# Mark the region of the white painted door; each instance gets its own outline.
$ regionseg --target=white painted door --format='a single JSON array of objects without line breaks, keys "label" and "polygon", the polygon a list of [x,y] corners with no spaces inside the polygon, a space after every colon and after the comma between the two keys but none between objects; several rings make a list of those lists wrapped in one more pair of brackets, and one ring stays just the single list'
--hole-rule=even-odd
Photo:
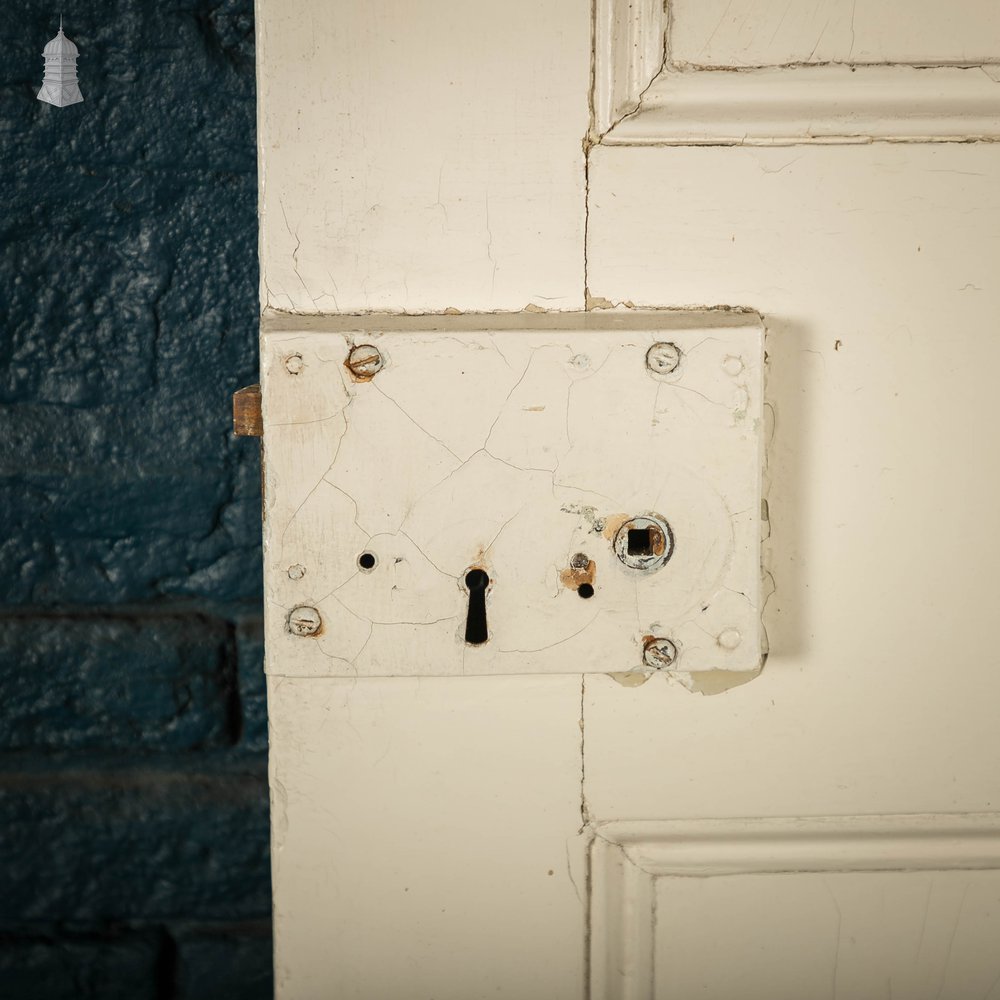
[{"label": "white painted door", "polygon": [[[289,998],[838,998],[1000,997],[1000,755],[996,496],[1000,482],[995,383],[1000,366],[1000,10],[991,2],[683,0],[661,3],[572,0],[355,4],[260,0],[258,30],[269,693],[277,996]],[[356,677],[294,650],[342,641],[348,630],[288,632],[292,607],[321,605],[330,555],[373,537],[365,521],[406,470],[367,454],[351,467],[368,500],[330,525],[341,480],[323,423],[342,368],[327,339],[353,330],[399,335],[447,324],[458,354],[484,313],[507,312],[512,334],[554,322],[592,328],[605,315],[718,307],[763,319],[767,350],[764,620],[771,656],[737,685],[692,685],[670,669],[630,678],[549,661],[459,677],[408,632],[404,649],[370,656]],[[315,390],[291,416],[277,373]],[[334,319],[358,313],[457,314],[441,320]],[[286,533],[314,487],[332,498]],[[312,378],[330,361],[337,377]]]}]

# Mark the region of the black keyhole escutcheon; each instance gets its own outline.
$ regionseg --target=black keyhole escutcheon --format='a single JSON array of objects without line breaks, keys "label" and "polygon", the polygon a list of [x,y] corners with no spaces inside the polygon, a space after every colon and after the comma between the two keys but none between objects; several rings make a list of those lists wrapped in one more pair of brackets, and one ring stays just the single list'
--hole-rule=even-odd
[{"label": "black keyhole escutcheon", "polygon": [[487,587],[490,582],[488,574],[481,569],[472,569],[466,574],[465,583],[469,592],[469,601],[465,637],[466,642],[473,645],[484,644],[488,638],[485,595]]}]

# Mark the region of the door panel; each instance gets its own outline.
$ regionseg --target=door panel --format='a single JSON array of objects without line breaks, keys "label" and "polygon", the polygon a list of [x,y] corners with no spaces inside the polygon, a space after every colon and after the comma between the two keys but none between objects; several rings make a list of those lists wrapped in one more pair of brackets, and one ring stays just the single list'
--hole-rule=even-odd
[{"label": "door panel", "polygon": [[[746,875],[705,879],[661,878],[656,881],[655,1000],[701,997],[711,1000],[792,1000],[820,996],[855,998],[881,994],[923,1000],[995,998],[1000,978],[1000,955],[995,946],[1000,927],[1000,872],[921,872]],[[720,953],[713,957],[705,946],[707,938],[715,941]]]},{"label": "door panel", "polygon": [[597,823],[591,865],[591,998],[782,997],[825,996],[855,998],[875,995],[989,997],[1000,983],[1000,958],[992,944],[1000,927],[1000,825],[995,814],[960,816],[827,817],[822,819],[654,821]]},{"label": "door panel", "polygon": [[995,59],[1000,48],[1000,10],[988,0],[956,0],[948,4],[927,0],[828,0],[815,4],[780,3],[757,0],[678,0],[673,4],[672,57],[677,63],[708,66],[755,66],[800,63],[979,63]]},{"label": "door panel", "polygon": [[[877,145],[788,149],[600,149],[593,155],[589,259],[592,288],[612,301],[677,305],[707,301],[759,305],[765,315],[773,434],[768,450],[769,568],[775,588],[764,612],[772,655],[760,680],[717,699],[692,699],[657,682],[628,692],[606,678],[587,678],[588,802],[597,816],[715,816],[988,810],[998,807],[994,776],[1000,759],[993,707],[1000,692],[993,627],[1000,540],[992,514],[1000,482],[1000,451],[994,443],[993,384],[1000,357],[995,321],[1000,298],[1000,145]],[[654,772],[643,766],[649,759],[672,762]]]}]

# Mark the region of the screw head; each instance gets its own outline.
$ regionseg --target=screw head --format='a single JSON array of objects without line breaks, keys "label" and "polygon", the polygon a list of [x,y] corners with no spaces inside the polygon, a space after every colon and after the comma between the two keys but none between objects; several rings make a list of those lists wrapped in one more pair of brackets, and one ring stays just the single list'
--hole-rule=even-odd
[{"label": "screw head", "polygon": [[362,381],[367,381],[373,378],[384,366],[384,361],[378,349],[372,345],[363,344],[352,347],[345,362],[346,366],[356,379]]},{"label": "screw head", "polygon": [[585,570],[589,567],[590,561],[588,556],[584,553],[578,552],[571,557],[570,566],[574,569]]},{"label": "screw head", "polygon": [[739,630],[735,628],[727,628],[721,632],[717,638],[717,642],[720,647],[727,650],[734,650],[742,643],[742,636]]},{"label": "screw head", "polygon": [[322,624],[320,615],[316,608],[308,606],[298,606],[290,612],[287,621],[287,630],[292,634],[298,636],[311,636],[318,633]]},{"label": "screw head", "polygon": [[646,365],[648,370],[657,375],[667,375],[676,370],[679,365],[681,357],[681,351],[675,344],[668,342],[659,342],[653,344],[648,350],[646,356]]},{"label": "screw head", "polygon": [[294,564],[288,567],[287,572],[288,577],[293,580],[299,580],[303,578],[306,572],[305,567],[300,564]]},{"label": "screw head", "polygon": [[301,354],[295,353],[285,358],[284,365],[288,374],[297,375],[301,373],[304,367],[304,362]]},{"label": "screw head", "polygon": [[643,661],[646,666],[655,669],[663,669],[671,667],[675,662],[678,656],[678,649],[670,639],[651,637],[645,641],[643,652]]}]

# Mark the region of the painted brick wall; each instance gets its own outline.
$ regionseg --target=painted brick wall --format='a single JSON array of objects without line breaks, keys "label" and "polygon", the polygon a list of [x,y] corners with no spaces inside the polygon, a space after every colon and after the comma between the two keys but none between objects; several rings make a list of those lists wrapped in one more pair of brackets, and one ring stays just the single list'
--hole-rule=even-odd
[{"label": "painted brick wall", "polygon": [[64,8],[66,33],[79,47],[83,104],[59,110],[37,101],[44,43],[55,34],[59,9],[28,0],[0,0],[0,667],[0,993],[7,998],[261,998],[271,995],[265,705],[261,662],[258,451],[256,442],[231,438],[228,401],[234,388],[256,381],[257,268],[253,0],[82,0]]}]

